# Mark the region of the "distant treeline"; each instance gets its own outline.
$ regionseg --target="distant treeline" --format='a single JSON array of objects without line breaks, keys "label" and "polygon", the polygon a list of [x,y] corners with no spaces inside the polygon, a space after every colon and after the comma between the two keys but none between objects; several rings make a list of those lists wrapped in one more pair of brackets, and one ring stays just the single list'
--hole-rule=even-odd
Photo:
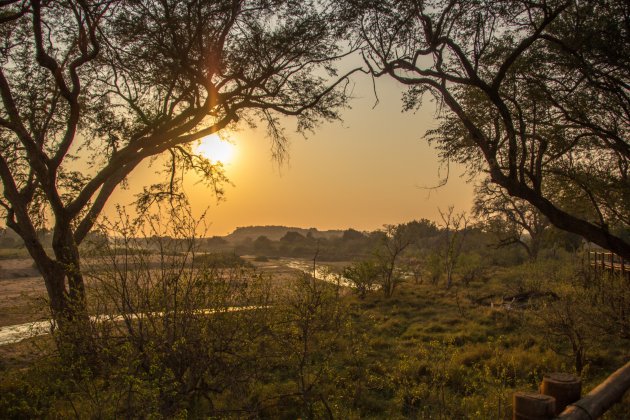
[{"label": "distant treeline", "polygon": [[[282,226],[250,226],[238,228],[229,235],[208,237],[195,239],[195,249],[206,252],[229,253],[237,255],[254,255],[262,257],[275,257],[316,258],[321,261],[344,261],[360,259],[373,255],[387,239],[387,225],[382,229],[371,231],[359,231],[354,229],[321,231],[315,228],[305,228]],[[466,237],[463,252],[473,252],[486,259],[503,264],[519,263],[529,258],[520,243],[516,241],[509,243],[494,228],[486,223],[477,223],[465,227],[464,232]],[[428,254],[439,248],[452,229],[437,224],[427,219],[421,219],[393,226],[404,230],[409,242],[413,245],[406,253]],[[574,249],[580,246],[583,241],[578,237],[546,226],[545,236],[541,241],[541,249]],[[135,246],[148,251],[155,250],[168,243],[180,243],[189,242],[191,238],[181,239],[154,236],[147,238],[140,238],[135,242]],[[0,248],[18,248],[23,246],[21,239],[11,229],[0,229]],[[86,240],[87,245],[98,245],[108,241],[115,246],[116,239],[107,237],[100,232],[91,232]],[[52,236],[50,230],[41,230],[39,234],[44,243],[50,243]],[[531,238],[525,234],[521,242],[531,242]]]},{"label": "distant treeline", "polygon": [[321,231],[315,228],[308,228],[290,227],[278,225],[271,225],[269,226],[256,226],[238,227],[230,234],[224,237],[228,241],[232,243],[237,243],[249,240],[253,240],[261,236],[265,236],[272,240],[278,240],[285,236],[288,232],[296,232],[304,236],[309,236],[316,238],[321,238],[330,239],[343,236],[343,230],[331,230]]},{"label": "distant treeline", "polygon": [[[252,255],[270,257],[316,258],[321,261],[345,261],[359,259],[370,256],[381,247],[387,236],[387,228],[366,232],[362,232],[351,228],[343,231],[319,231],[315,229],[292,228],[281,226],[257,226],[240,228],[228,236],[205,238],[199,240],[200,249],[205,251],[232,252],[238,255]],[[463,251],[476,253],[486,259],[504,264],[517,263],[527,260],[528,256],[518,244],[502,244],[494,233],[478,223],[465,228],[466,239]],[[395,226],[404,230],[413,246],[408,249],[407,253],[427,254],[440,247],[451,230],[426,219],[421,219]],[[570,249],[578,248],[582,242],[580,238],[558,231],[550,231],[544,249]]]}]

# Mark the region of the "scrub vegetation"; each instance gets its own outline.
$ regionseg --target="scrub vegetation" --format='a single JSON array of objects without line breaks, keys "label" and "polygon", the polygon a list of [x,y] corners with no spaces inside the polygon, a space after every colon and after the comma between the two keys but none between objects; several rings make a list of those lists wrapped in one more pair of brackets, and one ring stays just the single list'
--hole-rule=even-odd
[{"label": "scrub vegetation", "polygon": [[[1,324],[46,313],[52,334],[0,347],[0,418],[437,418],[511,418],[511,394],[518,389],[535,390],[544,372],[575,372],[589,389],[630,357],[630,281],[625,270],[593,270],[590,247],[630,260],[630,142],[630,62],[629,3],[617,0],[468,1],[464,0],[214,0],[4,0],[0,4],[0,216],[6,229],[0,234]],[[197,238],[203,220],[194,220],[183,186],[185,174],[193,172],[220,198],[228,181],[222,164],[196,152],[193,145],[208,136],[260,125],[266,128],[277,163],[287,157],[288,141],[284,126],[290,120],[300,134],[312,132],[323,122],[339,120],[353,93],[352,78],[360,73],[404,85],[403,111],[416,111],[427,96],[434,100],[437,124],[424,135],[445,163],[463,164],[477,192],[472,214],[442,208],[438,223],[422,219],[369,232],[266,229],[270,236],[251,226],[228,238]],[[122,209],[112,223],[103,218],[106,204],[142,163],[163,163],[163,176],[149,181],[137,198],[135,220]],[[628,397],[606,415],[615,420],[630,412]]]},{"label": "scrub vegetation", "polygon": [[[91,313],[99,314],[84,333],[94,352],[70,365],[59,362],[63,351],[47,336],[3,347],[0,413],[3,418],[46,417],[118,418],[122,417],[213,418],[512,418],[512,392],[536,389],[544,373],[562,371],[580,374],[588,390],[624,362],[630,342],[630,298],[624,278],[594,273],[584,260],[584,252],[562,238],[551,236],[535,261],[517,244],[495,248],[501,238],[474,225],[446,235],[449,226],[417,221],[358,235],[352,232],[319,244],[320,249],[344,249],[344,241],[358,241],[366,251],[352,261],[329,263],[328,270],[351,279],[357,288],[315,279],[309,274],[274,269],[293,254],[281,255],[282,240],[268,242],[269,248],[244,258],[227,249],[217,253],[199,250],[193,224],[165,219],[157,223],[109,225],[119,233],[87,251]],[[444,266],[455,233],[464,238],[455,263],[450,282]],[[630,407],[628,400],[613,408],[607,418],[617,418]],[[151,226],[168,226],[168,235],[155,235]],[[370,279],[369,287],[360,287],[367,275]],[[388,292],[382,289],[391,283],[397,286]],[[147,231],[137,236],[141,224]]]}]

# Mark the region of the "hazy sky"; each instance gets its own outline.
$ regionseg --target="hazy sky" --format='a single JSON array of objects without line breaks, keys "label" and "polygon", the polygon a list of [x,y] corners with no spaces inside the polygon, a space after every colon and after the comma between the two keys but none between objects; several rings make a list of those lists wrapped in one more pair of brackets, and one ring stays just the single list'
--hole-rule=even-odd
[{"label": "hazy sky", "polygon": [[[288,131],[291,139],[289,161],[281,166],[272,160],[269,141],[262,126],[254,130],[245,128],[233,134],[235,154],[226,171],[234,186],[227,186],[224,200],[218,203],[210,189],[190,181],[186,186],[195,213],[200,214],[207,209],[208,235],[226,235],[239,226],[260,225],[283,225],[323,229],[352,228],[363,230],[373,230],[385,224],[403,222],[419,218],[438,219],[438,207],[444,209],[453,204],[457,210],[469,210],[472,202],[472,186],[461,177],[461,168],[451,166],[450,177],[446,186],[431,190],[445,174],[444,167],[441,172],[437,154],[423,138],[425,131],[434,125],[434,105],[428,101],[417,113],[401,113],[401,87],[393,81],[384,79],[376,82],[380,103],[373,109],[375,98],[370,77],[362,75],[353,79],[355,99],[351,103],[352,108],[343,112],[343,121],[323,125],[306,139],[299,134]],[[144,165],[131,175],[128,190],[117,190],[110,200],[105,214],[110,213],[115,204],[127,205],[142,186],[153,182],[155,169]]]}]

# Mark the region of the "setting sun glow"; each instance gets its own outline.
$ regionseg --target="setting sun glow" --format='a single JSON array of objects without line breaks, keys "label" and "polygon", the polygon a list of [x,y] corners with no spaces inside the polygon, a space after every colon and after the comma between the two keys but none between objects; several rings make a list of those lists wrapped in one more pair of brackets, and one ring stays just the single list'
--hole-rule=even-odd
[{"label": "setting sun glow", "polygon": [[224,164],[228,164],[233,160],[235,153],[235,146],[227,141],[222,140],[216,135],[212,135],[202,138],[195,149],[197,153],[203,156],[213,162],[220,162]]}]

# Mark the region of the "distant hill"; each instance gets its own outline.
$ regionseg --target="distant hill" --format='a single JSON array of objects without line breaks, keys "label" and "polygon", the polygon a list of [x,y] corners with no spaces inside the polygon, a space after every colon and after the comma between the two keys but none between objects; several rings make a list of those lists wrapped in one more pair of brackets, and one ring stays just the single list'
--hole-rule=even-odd
[{"label": "distant hill", "polygon": [[320,231],[315,228],[305,228],[282,226],[249,226],[247,227],[238,227],[230,234],[224,237],[228,242],[237,243],[249,240],[254,240],[261,236],[265,236],[271,240],[276,241],[283,237],[288,232],[297,232],[306,237],[310,233],[315,238],[324,238],[329,239],[335,237],[341,237],[343,234],[343,230],[332,230]]}]

